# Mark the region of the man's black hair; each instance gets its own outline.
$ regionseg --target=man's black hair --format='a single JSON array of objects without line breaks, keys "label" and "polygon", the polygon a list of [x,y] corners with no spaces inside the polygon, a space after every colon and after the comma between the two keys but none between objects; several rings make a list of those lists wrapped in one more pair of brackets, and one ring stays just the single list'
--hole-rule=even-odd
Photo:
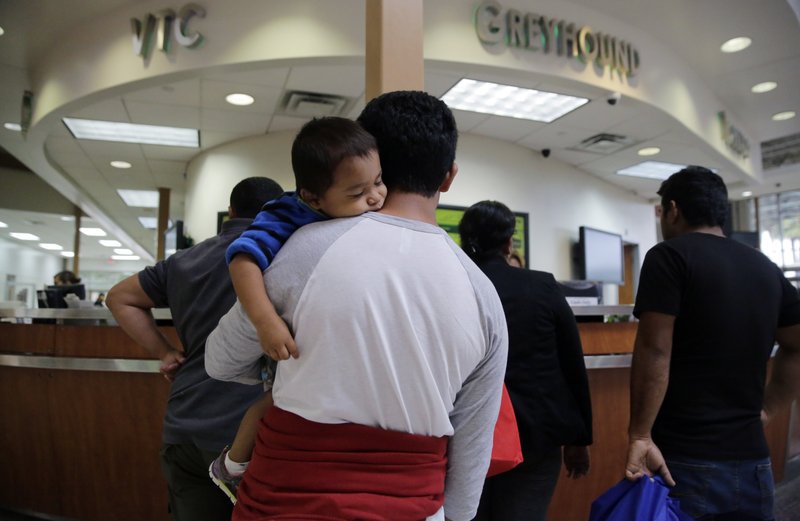
[{"label": "man's black hair", "polygon": [[461,246],[470,258],[477,261],[495,256],[504,253],[504,249],[515,230],[516,218],[512,211],[501,202],[485,200],[474,204],[466,210],[459,224],[459,232],[461,240]]},{"label": "man's black hair", "polygon": [[236,184],[231,193],[230,198],[230,205],[237,217],[244,218],[254,218],[265,203],[280,196],[284,192],[279,184],[270,178],[264,177],[249,177]]},{"label": "man's black hair", "polygon": [[395,91],[376,97],[367,104],[358,119],[362,126],[375,137],[378,147],[384,182],[390,192],[394,190],[431,197],[437,192],[454,161],[458,135],[455,120],[450,110],[444,102],[426,93],[418,91]]},{"label": "man's black hair", "polygon": [[661,204],[664,211],[668,210],[670,201],[674,201],[688,224],[692,226],[724,226],[728,213],[729,206],[727,189],[721,177],[705,167],[691,165],[674,174],[662,183],[657,193],[661,196]]},{"label": "man's black hair", "polygon": [[298,133],[292,145],[291,158],[297,190],[305,189],[317,196],[322,196],[333,182],[333,173],[342,161],[349,157],[365,157],[377,149],[376,140],[355,121],[340,117],[324,117],[311,120],[304,125]]}]

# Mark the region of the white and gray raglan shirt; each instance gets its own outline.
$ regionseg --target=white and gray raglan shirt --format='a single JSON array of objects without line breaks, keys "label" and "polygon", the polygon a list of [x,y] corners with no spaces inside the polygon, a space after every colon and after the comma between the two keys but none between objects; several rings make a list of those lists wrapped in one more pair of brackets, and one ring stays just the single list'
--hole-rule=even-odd
[{"label": "white and gray raglan shirt", "polygon": [[[454,521],[471,520],[475,515],[488,465],[507,358],[507,330],[502,306],[492,284],[441,228],[425,223],[371,212],[358,217],[320,222],[301,227],[286,243],[263,276],[270,299],[295,336],[300,358],[280,362],[272,391],[275,405],[309,420],[322,423],[353,423],[430,436],[449,436],[444,515]],[[262,352],[255,330],[238,301],[208,338],[206,350],[206,371],[214,378],[252,383],[258,380]],[[442,512],[429,519],[441,519]]]}]

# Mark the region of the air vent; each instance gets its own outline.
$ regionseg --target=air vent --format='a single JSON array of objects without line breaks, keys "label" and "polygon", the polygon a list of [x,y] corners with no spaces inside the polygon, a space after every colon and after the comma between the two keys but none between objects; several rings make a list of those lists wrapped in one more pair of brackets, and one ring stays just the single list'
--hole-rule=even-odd
[{"label": "air vent", "polygon": [[280,105],[282,114],[291,116],[308,118],[309,117],[334,116],[342,115],[346,113],[353,101],[351,98],[337,95],[300,91],[289,91],[285,93]]},{"label": "air vent", "polygon": [[787,136],[767,141],[761,143],[762,163],[763,170],[773,169],[793,164],[800,163],[800,132],[792,135]]},{"label": "air vent", "polygon": [[631,138],[625,136],[605,133],[602,133],[583,140],[578,144],[568,149],[606,155],[613,153],[633,145],[636,142]]}]

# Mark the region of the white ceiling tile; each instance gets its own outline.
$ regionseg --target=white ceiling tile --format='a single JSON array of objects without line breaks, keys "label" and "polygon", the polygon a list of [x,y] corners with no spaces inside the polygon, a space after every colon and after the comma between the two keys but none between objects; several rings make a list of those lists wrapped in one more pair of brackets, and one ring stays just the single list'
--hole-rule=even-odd
[{"label": "white ceiling tile", "polygon": [[155,87],[135,91],[125,94],[123,97],[125,101],[136,101],[148,103],[167,104],[182,106],[200,106],[200,79],[192,79],[182,81],[169,83]]},{"label": "white ceiling tile", "polygon": [[186,171],[187,163],[183,161],[163,160],[149,159],[147,163],[151,172],[155,175],[182,175]]},{"label": "white ceiling tile", "polygon": [[142,152],[141,145],[134,143],[127,143],[90,140],[82,139],[76,141],[87,156],[114,159],[128,160],[133,159],[138,160],[142,159]]},{"label": "white ceiling tile", "polygon": [[338,66],[320,65],[318,66],[296,66],[291,69],[286,85],[286,89],[339,95],[354,98],[362,95],[365,87],[365,66]]},{"label": "white ceiling tile", "polygon": [[489,116],[487,119],[470,129],[470,133],[515,142],[540,129],[545,125],[544,123],[521,119],[496,116]]},{"label": "white ceiling tile", "polygon": [[219,132],[236,133],[248,135],[256,135],[265,133],[270,119],[267,115],[231,110],[222,110],[210,108],[204,108],[201,113],[201,144],[202,142],[202,131],[209,130]]},{"label": "white ceiling tile", "polygon": [[163,104],[135,101],[127,101],[126,105],[130,114],[131,122],[138,124],[156,125],[183,128],[199,128],[200,124],[200,107],[186,106],[170,104]]},{"label": "white ceiling tile", "polygon": [[490,116],[486,114],[477,113],[477,112],[466,111],[454,109],[452,112],[459,132],[469,132],[479,124],[487,120]]},{"label": "white ceiling tile", "polygon": [[203,72],[202,77],[206,79],[242,84],[275,87],[282,88],[286,82],[289,72],[289,67],[264,68],[238,70],[239,67],[226,67],[222,68],[214,68]]},{"label": "white ceiling tile", "polygon": [[288,130],[299,130],[306,122],[311,121],[312,118],[302,118],[280,115],[276,115],[272,117],[268,132],[276,132]]},{"label": "white ceiling tile", "polygon": [[562,149],[572,147],[578,144],[582,141],[598,133],[593,130],[574,126],[567,124],[562,118],[552,123],[543,126],[537,131],[527,136],[518,143],[535,149],[549,148],[554,149]]},{"label": "white ceiling tile", "polygon": [[[163,146],[157,145],[141,145],[142,149],[147,160],[157,159],[155,160],[188,161],[198,154],[200,150],[196,148]],[[201,134],[201,143],[202,141],[202,132]]]},{"label": "white ceiling tile", "polygon": [[129,117],[122,100],[117,98],[107,100],[95,103],[91,105],[70,113],[70,117],[85,119],[91,119],[107,121],[122,122],[129,122]]}]

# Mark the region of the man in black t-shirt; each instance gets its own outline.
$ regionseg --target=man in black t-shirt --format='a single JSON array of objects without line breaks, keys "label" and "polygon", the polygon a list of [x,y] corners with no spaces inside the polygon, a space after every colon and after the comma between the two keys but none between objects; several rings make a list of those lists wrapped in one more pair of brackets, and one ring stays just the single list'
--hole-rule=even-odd
[{"label": "man in black t-shirt", "polygon": [[[660,473],[685,512],[697,519],[772,520],[773,478],[762,422],[800,392],[800,300],[796,289],[786,280],[780,269],[757,250],[724,237],[722,230],[728,206],[727,190],[721,178],[706,168],[692,166],[673,175],[661,185],[661,228],[665,241],[650,249],[643,263],[634,314],[639,320],[631,371],[631,414],[626,475],[631,481],[653,472]],[[766,371],[776,340],[780,347],[774,360],[772,377],[765,390]]]}]

